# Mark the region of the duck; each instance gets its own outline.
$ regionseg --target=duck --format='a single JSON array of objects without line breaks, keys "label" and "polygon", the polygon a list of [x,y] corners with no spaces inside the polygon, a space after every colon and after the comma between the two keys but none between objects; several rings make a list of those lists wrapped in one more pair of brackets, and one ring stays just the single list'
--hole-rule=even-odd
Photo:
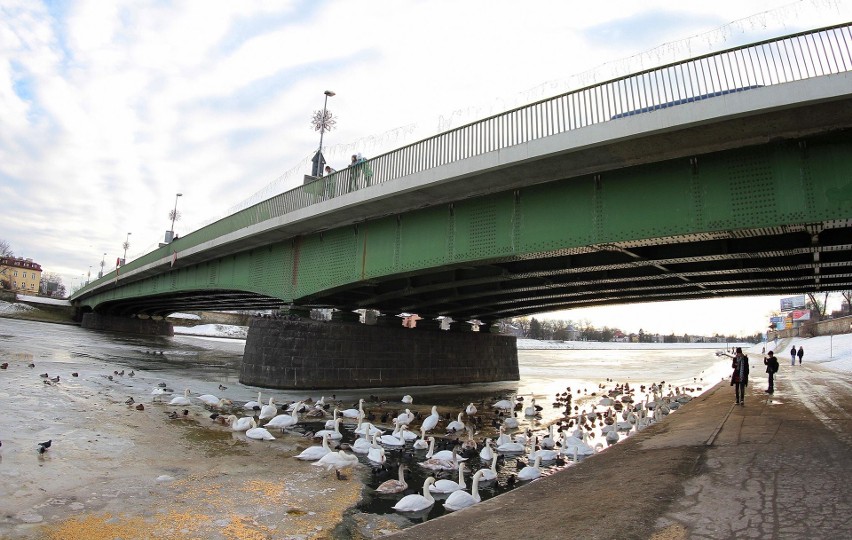
[{"label": "duck", "polygon": [[227,423],[230,425],[232,431],[246,431],[249,429],[257,427],[256,422],[253,417],[245,417],[239,418],[235,415],[231,415],[226,418]]},{"label": "duck", "polygon": [[437,480],[434,484],[429,487],[429,491],[433,493],[444,494],[452,493],[452,492],[465,489],[466,485],[464,481],[464,463],[460,462],[458,465],[458,472],[459,478],[457,482],[451,480],[443,479]]},{"label": "duck", "polygon": [[394,494],[403,492],[409,487],[404,477],[405,464],[400,463],[398,469],[398,479],[391,479],[387,480],[378,486],[375,491],[381,494]]},{"label": "duck", "polygon": [[476,472],[478,473],[482,473],[481,477],[481,481],[486,482],[491,482],[497,479],[497,472],[496,467],[498,459],[498,454],[494,452],[491,461],[491,468],[483,468]]},{"label": "duck", "polygon": [[245,403],[243,407],[248,410],[253,410],[257,407],[259,407],[263,404],[260,403],[261,399],[261,393],[259,390],[258,394],[257,401],[249,401]]},{"label": "duck", "polygon": [[299,421],[298,410],[295,408],[291,414],[282,414],[273,416],[264,426],[268,428],[276,428],[285,429],[295,426]]},{"label": "duck", "polygon": [[331,451],[328,445],[328,437],[322,437],[322,446],[311,446],[302,451],[299,455],[293,456],[297,459],[305,461],[315,461],[320,459]]},{"label": "duck", "polygon": [[440,416],[437,411],[437,406],[432,406],[431,414],[424,419],[421,425],[421,429],[427,432],[435,428],[440,420]]},{"label": "duck", "polygon": [[447,425],[446,430],[448,434],[456,433],[465,429],[465,425],[462,420],[463,413],[460,412],[457,417],[457,420],[451,422]]},{"label": "duck", "polygon": [[[259,420],[267,420],[272,418],[276,416],[278,412],[277,408],[274,404],[274,397],[270,397],[268,404],[262,406],[259,415]],[[297,411],[297,407],[293,412],[295,413]]]},{"label": "duck", "polygon": [[426,510],[430,508],[434,505],[434,500],[428,488],[435,482],[435,477],[429,477],[424,481],[423,488],[423,494],[411,494],[404,497],[391,508],[399,512],[418,512]]},{"label": "duck", "polygon": [[169,405],[176,406],[187,406],[191,404],[189,397],[190,393],[190,389],[185,389],[184,396],[177,396],[173,398],[169,403]]},{"label": "duck", "polygon": [[343,417],[348,418],[357,419],[359,415],[365,415],[362,407],[364,400],[360,398],[358,404],[358,409],[346,409],[339,412]]},{"label": "duck", "polygon": [[334,469],[338,471],[356,465],[358,462],[358,458],[353,454],[348,454],[341,450],[334,452],[330,452],[311,464],[311,465],[325,467],[328,472]]},{"label": "duck", "polygon": [[540,465],[542,460],[540,456],[537,455],[535,459],[534,465],[525,467],[517,472],[517,477],[518,481],[529,481],[537,479],[541,476],[541,472]]},{"label": "duck", "polygon": [[331,440],[338,440],[342,439],[342,434],[339,429],[340,423],[342,419],[338,418],[335,422],[333,429],[326,429],[315,432],[314,437],[323,437],[327,434]]},{"label": "duck", "polygon": [[246,431],[246,437],[257,440],[275,440],[275,437],[266,429],[262,427],[253,427]]},{"label": "duck", "polygon": [[484,477],[483,470],[479,470],[473,475],[472,482],[471,493],[462,490],[458,490],[450,494],[443,504],[445,510],[451,511],[457,511],[475,504],[481,501],[478,489],[480,481]]}]

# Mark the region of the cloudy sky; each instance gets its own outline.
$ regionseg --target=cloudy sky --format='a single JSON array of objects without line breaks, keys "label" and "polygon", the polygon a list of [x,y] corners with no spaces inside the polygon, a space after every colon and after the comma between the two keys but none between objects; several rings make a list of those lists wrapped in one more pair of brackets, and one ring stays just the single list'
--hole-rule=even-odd
[{"label": "cloudy sky", "polygon": [[[248,202],[298,186],[319,141],[309,119],[323,105],[324,89],[336,92],[327,105],[338,122],[335,130],[325,135],[326,156],[331,166],[342,167],[354,151],[373,156],[443,130],[538,99],[654,65],[775,36],[850,20],[850,2],[842,0],[725,0],[675,3],[665,0],[591,2],[475,0],[144,1],[68,1],[0,0],[0,238],[9,242],[16,255],[31,258],[62,277],[69,290],[99,270],[102,259],[112,268],[130,232],[129,260],[153,249],[171,226],[168,217],[179,191],[177,233],[185,234]],[[640,313],[656,313],[660,332],[750,332],[764,327],[765,314],[777,307],[777,298],[744,301],[735,311],[717,301],[698,305],[653,304]],[[620,321],[617,309],[606,309],[607,320],[583,313],[597,324],[633,328],[631,315]],[[643,305],[619,310],[628,315]]]}]

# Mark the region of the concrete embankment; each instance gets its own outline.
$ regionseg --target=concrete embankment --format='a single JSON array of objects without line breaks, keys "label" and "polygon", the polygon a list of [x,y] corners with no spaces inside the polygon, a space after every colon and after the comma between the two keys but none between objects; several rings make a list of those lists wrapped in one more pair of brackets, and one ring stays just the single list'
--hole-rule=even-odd
[{"label": "concrete embankment", "polygon": [[774,395],[765,394],[766,378],[759,360],[752,359],[752,376],[744,407],[735,406],[732,388],[724,381],[659,423],[578,465],[462,511],[411,528],[394,535],[393,539],[416,538],[475,539],[477,530],[490,539],[545,538],[645,539],[718,538],[850,538],[852,530],[848,517],[852,511],[852,376],[812,366],[799,366],[779,372]]}]

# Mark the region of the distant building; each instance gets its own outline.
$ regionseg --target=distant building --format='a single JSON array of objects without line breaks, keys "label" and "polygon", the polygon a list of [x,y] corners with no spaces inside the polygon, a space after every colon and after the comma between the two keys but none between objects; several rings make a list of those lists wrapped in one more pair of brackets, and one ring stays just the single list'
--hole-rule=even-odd
[{"label": "distant building", "polygon": [[2,257],[0,260],[0,278],[10,290],[20,293],[38,294],[42,270],[39,264],[35,263],[30,259],[10,257]]}]

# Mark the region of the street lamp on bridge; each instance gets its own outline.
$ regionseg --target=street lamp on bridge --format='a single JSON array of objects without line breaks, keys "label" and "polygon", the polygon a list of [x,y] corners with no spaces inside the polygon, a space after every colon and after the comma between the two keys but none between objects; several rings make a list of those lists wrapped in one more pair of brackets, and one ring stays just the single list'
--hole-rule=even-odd
[{"label": "street lamp on bridge", "polygon": [[130,246],[129,241],[129,236],[133,233],[129,232],[128,231],[125,242],[123,243],[124,255],[120,262],[121,262],[120,266],[124,265],[126,261],[126,256],[127,250]]},{"label": "street lamp on bridge", "polygon": [[327,109],[327,104],[328,98],[336,95],[334,91],[327,90],[323,92],[325,96],[323,110],[321,111],[316,111],[312,119],[312,124],[317,131],[320,131],[320,141],[317,153],[312,160],[312,176],[317,177],[322,177],[325,163],[322,151],[323,136],[325,131],[331,131],[336,122],[331,113]]},{"label": "street lamp on bridge", "polygon": [[100,265],[100,271],[98,277],[99,279],[103,277],[104,268],[105,264],[105,259],[106,253],[104,253]]}]

